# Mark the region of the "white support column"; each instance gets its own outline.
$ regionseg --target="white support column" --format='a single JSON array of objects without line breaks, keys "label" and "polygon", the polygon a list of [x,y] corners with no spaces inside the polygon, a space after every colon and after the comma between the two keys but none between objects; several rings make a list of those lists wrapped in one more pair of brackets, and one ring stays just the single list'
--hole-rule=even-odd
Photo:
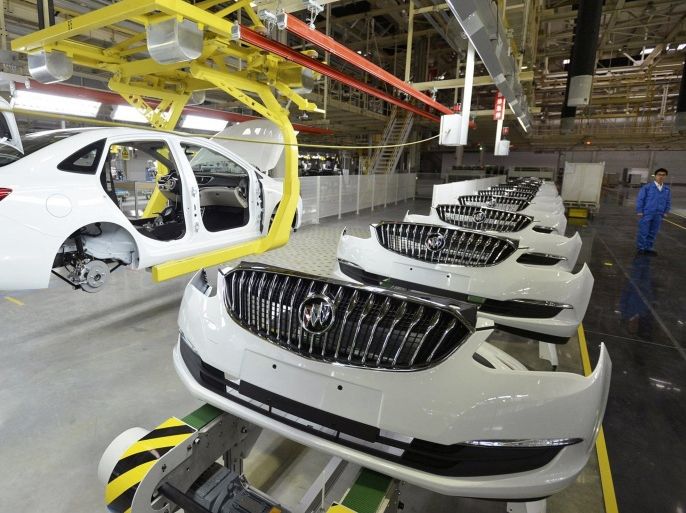
[{"label": "white support column", "polygon": [[357,181],[356,203],[356,215],[359,215],[360,207],[360,203],[361,183],[361,179],[363,175],[359,172],[362,170],[358,168],[358,174],[356,175]]},{"label": "white support column", "polygon": [[386,174],[384,190],[384,203],[383,205],[385,209],[387,205],[387,204],[389,185],[389,178],[395,175],[394,174],[394,173],[390,174]]},{"label": "white support column", "polygon": [[342,211],[342,199],[343,179],[343,175],[341,174],[337,176],[339,177],[338,191],[338,219],[341,219]]},{"label": "white support column", "polygon": [[539,358],[545,360],[549,361],[554,370],[556,370],[559,364],[559,360],[557,351],[557,347],[555,344],[539,341]]},{"label": "white support column", "polygon": [[520,502],[514,503],[508,502],[506,509],[507,513],[546,513],[547,509],[547,502],[545,498],[541,500],[528,502]]},{"label": "white support column", "polygon": [[371,173],[371,193],[372,191],[371,198],[371,209],[372,213],[374,211],[375,197],[375,190],[376,174]]},{"label": "white support column", "polygon": [[404,81],[409,83],[411,74],[411,59],[412,53],[413,31],[414,7],[414,0],[410,0],[409,4],[408,25],[408,29],[406,50],[405,71]]},{"label": "white support column", "polygon": [[496,130],[495,141],[494,154],[498,155],[497,154],[498,149],[501,139],[502,135],[502,131],[504,120],[504,116],[497,120],[497,126]]},{"label": "white support column", "polygon": [[470,116],[473,81],[474,77],[475,51],[474,47],[470,41],[468,45],[465,75],[465,82],[462,105],[462,117],[461,138],[460,145],[466,145],[468,140],[468,133]]},{"label": "white support column", "polygon": [[316,181],[316,217],[315,224],[319,224],[320,214],[320,204],[321,182],[321,176],[317,174]]}]

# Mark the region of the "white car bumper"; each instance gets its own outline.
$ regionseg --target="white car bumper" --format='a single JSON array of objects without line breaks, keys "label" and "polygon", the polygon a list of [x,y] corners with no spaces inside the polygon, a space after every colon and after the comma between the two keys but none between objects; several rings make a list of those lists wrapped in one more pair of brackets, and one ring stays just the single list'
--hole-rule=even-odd
[{"label": "white car bumper", "polygon": [[[447,358],[427,369],[412,371],[381,370],[346,364],[343,357],[336,363],[313,357],[312,352],[289,345],[276,344],[265,331],[256,328],[264,319],[245,325],[246,314],[237,315],[236,299],[226,304],[224,276],[220,275],[217,295],[207,296],[195,278],[186,288],[179,316],[179,326],[183,336],[174,351],[174,366],[182,382],[196,398],[308,446],[439,493],[491,499],[526,499],[548,496],[570,485],[587,461],[602,419],[609,387],[611,364],[604,346],[595,372],[589,377],[559,372],[533,372],[495,364],[492,369],[472,359],[490,331],[472,332]],[[502,447],[517,440],[538,441],[527,448]],[[255,293],[242,292],[239,297],[255,306]],[[562,438],[571,441],[554,447],[554,443]],[[273,306],[278,290],[267,300]],[[322,339],[312,336],[316,348]],[[276,312],[271,305],[265,311]]]},{"label": "white car bumper", "polygon": [[494,320],[497,324],[518,330],[547,336],[547,340],[560,342],[574,335],[585,314],[590,298],[594,280],[586,263],[577,274],[542,266],[524,265],[515,261],[523,252],[519,250],[498,264],[486,267],[474,267],[427,262],[391,251],[381,245],[372,226],[370,238],[363,239],[345,234],[341,236],[337,252],[338,264],[335,273],[338,277],[350,279],[367,284],[381,284],[390,279],[390,283],[406,288],[450,296],[481,305],[480,314]]},{"label": "white car bumper", "polygon": [[[485,233],[504,236],[520,241],[520,247],[528,247],[530,252],[561,256],[566,258],[555,266],[568,271],[573,269],[577,261],[582,244],[581,238],[578,232],[570,238],[554,233],[542,233],[532,229],[537,223],[533,223],[521,231],[503,233],[491,231]],[[455,226],[440,219],[435,210],[432,209],[430,215],[426,216],[411,214],[407,214],[404,219],[405,222],[429,224],[451,228]]]}]

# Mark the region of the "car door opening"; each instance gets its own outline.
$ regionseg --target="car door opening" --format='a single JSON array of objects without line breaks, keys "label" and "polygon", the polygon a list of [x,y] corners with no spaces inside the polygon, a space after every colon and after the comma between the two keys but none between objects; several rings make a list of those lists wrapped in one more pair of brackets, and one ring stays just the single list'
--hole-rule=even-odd
[{"label": "car door opening", "polygon": [[249,223],[250,215],[249,202],[250,176],[247,170],[239,164],[218,152],[203,146],[192,144],[181,144],[184,152],[189,161],[198,185],[199,197],[202,221],[206,230],[210,232],[217,232],[244,226]]},{"label": "car door opening", "polygon": [[[154,240],[165,241],[177,240],[183,238],[186,232],[182,193],[183,189],[182,179],[167,143],[160,141],[142,140],[144,141],[129,141],[110,145],[101,178],[102,187],[110,197],[119,207],[139,233]],[[165,207],[159,212],[155,212],[153,217],[143,217],[146,205],[150,199],[152,188],[135,188],[132,195],[125,190],[118,190],[116,177],[121,180],[126,178],[130,181],[144,183],[158,176],[157,187],[167,201]]]}]

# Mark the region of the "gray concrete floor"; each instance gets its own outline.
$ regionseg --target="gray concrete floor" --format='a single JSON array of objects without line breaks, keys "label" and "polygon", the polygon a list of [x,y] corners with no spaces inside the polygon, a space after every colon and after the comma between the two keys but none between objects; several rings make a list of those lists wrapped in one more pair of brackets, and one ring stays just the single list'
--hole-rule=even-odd
[{"label": "gray concrete floor", "polygon": [[[55,278],[48,290],[18,293],[0,292],[0,429],[0,513],[51,511],[55,513],[105,512],[103,487],[96,478],[96,468],[103,450],[116,435],[133,425],[152,428],[170,416],[182,416],[199,406],[180,384],[172,367],[171,352],[176,341],[178,308],[187,276],[155,285],[147,272],[122,270],[115,272],[105,290],[94,295],[74,291]],[[318,225],[303,227],[286,246],[251,259],[324,275],[332,270],[338,238],[345,225],[353,235],[367,235],[369,222],[401,219],[407,209],[426,214],[429,203],[408,201],[383,209],[324,221]],[[328,457],[265,432],[245,465],[250,480],[287,504],[293,506],[328,461]],[[594,457],[573,487],[549,500],[549,512],[603,512],[596,461]],[[402,497],[409,511],[456,512],[505,512],[503,503],[444,497],[403,486]],[[499,346],[517,351],[517,357],[532,366],[539,365],[536,344],[510,344],[501,337],[495,337]],[[560,351],[561,369],[581,373],[577,341],[572,340]]]}]

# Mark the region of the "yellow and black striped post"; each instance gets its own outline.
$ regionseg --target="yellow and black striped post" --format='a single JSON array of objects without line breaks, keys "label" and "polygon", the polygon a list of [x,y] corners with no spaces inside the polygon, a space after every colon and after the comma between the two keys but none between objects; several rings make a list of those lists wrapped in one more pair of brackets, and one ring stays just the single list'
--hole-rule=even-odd
[{"label": "yellow and black striped post", "polygon": [[197,430],[188,424],[176,418],[170,418],[144,436],[132,445],[121,455],[114,468],[105,489],[105,501],[109,510],[114,513],[130,513],[136,490],[149,471],[161,457],[193,435]]}]

